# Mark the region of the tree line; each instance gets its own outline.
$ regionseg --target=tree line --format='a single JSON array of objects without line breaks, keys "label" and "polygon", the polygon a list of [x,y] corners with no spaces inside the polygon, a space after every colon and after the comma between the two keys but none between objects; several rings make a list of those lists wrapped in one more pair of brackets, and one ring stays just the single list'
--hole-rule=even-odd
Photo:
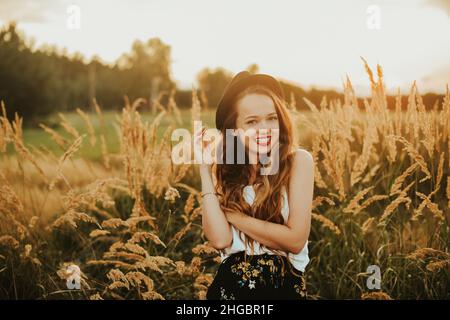
[{"label": "tree line", "polygon": [[[171,76],[171,47],[158,38],[152,38],[146,41],[135,40],[130,51],[124,54],[112,64],[103,63],[100,58],[95,56],[87,62],[84,56],[79,53],[69,55],[66,50],[47,45],[36,48],[32,40],[28,40],[13,21],[0,28],[0,100],[5,103],[8,115],[11,119],[16,112],[23,116],[26,124],[34,123],[41,118],[55,112],[71,111],[77,108],[90,109],[94,99],[105,109],[118,109],[122,107],[125,94],[131,99],[145,98],[151,106],[153,100],[159,98],[163,106],[170,94],[174,92],[174,100],[182,108],[191,106],[192,91],[178,88]],[[222,67],[206,68],[198,72],[196,89],[201,93],[206,108],[215,108],[227,83],[231,80],[233,74]],[[298,86],[282,82],[286,97],[295,99],[298,109],[307,108],[302,97],[307,98],[318,106],[324,95],[329,99],[343,98],[341,93],[331,90],[321,90],[311,89],[307,91]],[[441,96],[427,93],[423,98],[426,106],[433,105]],[[249,72],[259,72],[258,66],[254,64],[248,67]],[[389,106],[395,103],[395,97],[388,97]]]}]

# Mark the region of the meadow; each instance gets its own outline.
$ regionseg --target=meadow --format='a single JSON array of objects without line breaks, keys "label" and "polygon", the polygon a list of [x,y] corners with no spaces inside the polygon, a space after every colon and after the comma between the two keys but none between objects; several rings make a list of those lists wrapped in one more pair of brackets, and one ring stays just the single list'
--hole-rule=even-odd
[{"label": "meadow", "polygon": [[[0,130],[0,299],[203,299],[220,261],[219,253],[208,244],[201,227],[200,179],[195,165],[174,165],[171,161],[171,131],[181,127],[191,129],[193,121],[201,119],[212,127],[215,111],[204,107],[194,91],[190,109],[180,109],[171,98],[166,106],[158,104],[158,114],[153,114],[142,107],[142,100],[125,101],[121,112],[103,112],[99,105],[90,113],[80,111],[52,116],[39,128],[23,129],[21,114],[8,121],[2,104]],[[328,101],[325,97],[318,107],[307,101],[309,112],[299,112],[293,101],[286,101],[298,127],[301,146],[313,154],[316,164],[313,218],[309,247],[311,262],[305,270],[309,299],[450,299],[450,96],[448,88],[444,100],[427,112],[415,83],[411,85],[407,106],[401,106],[400,94],[394,109],[388,109],[381,66],[374,72],[365,65],[373,94],[359,106],[349,78],[344,85],[345,99]],[[377,265],[381,273],[380,288],[368,288],[367,281],[371,275],[367,267]],[[80,288],[71,289],[67,286],[76,272],[81,278]]]}]

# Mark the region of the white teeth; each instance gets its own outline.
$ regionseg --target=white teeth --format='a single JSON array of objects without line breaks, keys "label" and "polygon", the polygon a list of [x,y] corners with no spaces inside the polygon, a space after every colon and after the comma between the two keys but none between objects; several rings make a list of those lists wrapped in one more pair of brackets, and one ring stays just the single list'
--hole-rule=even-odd
[{"label": "white teeth", "polygon": [[268,144],[271,138],[271,136],[267,136],[263,137],[258,137],[256,138],[256,142],[259,144]]}]

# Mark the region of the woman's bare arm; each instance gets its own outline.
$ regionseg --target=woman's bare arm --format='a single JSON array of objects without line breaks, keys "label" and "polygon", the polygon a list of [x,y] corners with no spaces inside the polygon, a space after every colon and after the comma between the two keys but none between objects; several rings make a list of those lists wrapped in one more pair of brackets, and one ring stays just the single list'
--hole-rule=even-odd
[{"label": "woman's bare arm", "polygon": [[204,233],[210,244],[215,248],[221,250],[229,246],[232,242],[232,231],[231,226],[220,206],[219,200],[215,194],[215,182],[213,179],[212,169],[212,164],[208,164],[203,157],[203,155],[211,154],[211,152],[215,147],[217,156],[217,150],[220,146],[221,136],[220,134],[214,138],[213,142],[204,140],[203,138],[206,130],[203,126],[200,130],[196,131],[194,138],[194,154],[196,163],[199,163],[199,171],[201,179],[201,189],[204,194],[207,193],[202,199],[202,225]]},{"label": "woman's bare arm", "polygon": [[[230,223],[228,222],[224,213],[221,208],[217,196],[213,194],[208,194],[203,197],[202,202],[202,223],[204,232],[211,245],[212,246],[217,249],[223,249],[232,244],[232,232]],[[215,190],[210,167],[202,166],[200,168],[200,174],[202,182],[202,193],[215,192]]]},{"label": "woman's bare arm", "polygon": [[266,246],[276,249],[286,250],[293,253],[299,253],[305,245],[310,233],[312,201],[313,199],[314,177],[314,164],[313,157],[308,151],[300,149],[296,153],[289,188],[289,217],[286,225],[277,224],[248,216],[238,212],[226,212],[227,220],[237,228],[257,241]]}]

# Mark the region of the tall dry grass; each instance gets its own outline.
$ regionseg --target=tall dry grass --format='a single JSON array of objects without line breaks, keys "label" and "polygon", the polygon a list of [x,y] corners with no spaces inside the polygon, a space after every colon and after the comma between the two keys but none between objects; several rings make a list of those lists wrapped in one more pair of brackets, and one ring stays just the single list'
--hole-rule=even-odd
[{"label": "tall dry grass", "polygon": [[[101,108],[96,104],[95,113],[101,124],[99,128],[93,127],[90,114],[77,110],[85,125],[85,131],[77,130],[62,113],[59,117],[65,136],[42,123],[42,128],[63,152],[60,157],[44,146],[30,146],[23,141],[22,120],[18,114],[12,121],[7,119],[4,104],[0,121],[0,291],[1,298],[78,299],[203,299],[220,261],[217,251],[208,245],[201,228],[200,181],[192,165],[174,165],[171,161],[170,133],[183,122],[172,95],[166,107],[156,102],[157,115],[149,122],[142,119],[143,100],[126,101],[114,124],[119,138],[120,152],[114,155],[108,151]],[[427,112],[416,85],[412,85],[406,110],[402,111],[400,92],[394,111],[388,110],[381,66],[375,76],[366,64],[373,95],[360,107],[349,79],[344,83],[344,101],[323,101],[319,107],[306,100],[311,112],[297,114],[302,144],[307,146],[316,161],[315,192],[310,248],[311,261],[307,269],[307,285],[310,298],[353,298],[373,299],[406,298],[450,298],[449,210],[450,200],[450,99],[448,89],[442,104]],[[378,265],[382,273],[381,290],[369,290],[366,285],[368,265]],[[101,161],[91,161],[76,154],[84,143],[101,150]],[[65,279],[70,279],[72,263],[80,268],[81,290],[69,290]],[[194,92],[191,120],[200,119],[203,104]],[[162,118],[169,121],[161,137],[157,134]],[[15,153],[6,153],[7,145],[14,145]],[[295,103],[291,100],[290,111],[295,112]]]}]

